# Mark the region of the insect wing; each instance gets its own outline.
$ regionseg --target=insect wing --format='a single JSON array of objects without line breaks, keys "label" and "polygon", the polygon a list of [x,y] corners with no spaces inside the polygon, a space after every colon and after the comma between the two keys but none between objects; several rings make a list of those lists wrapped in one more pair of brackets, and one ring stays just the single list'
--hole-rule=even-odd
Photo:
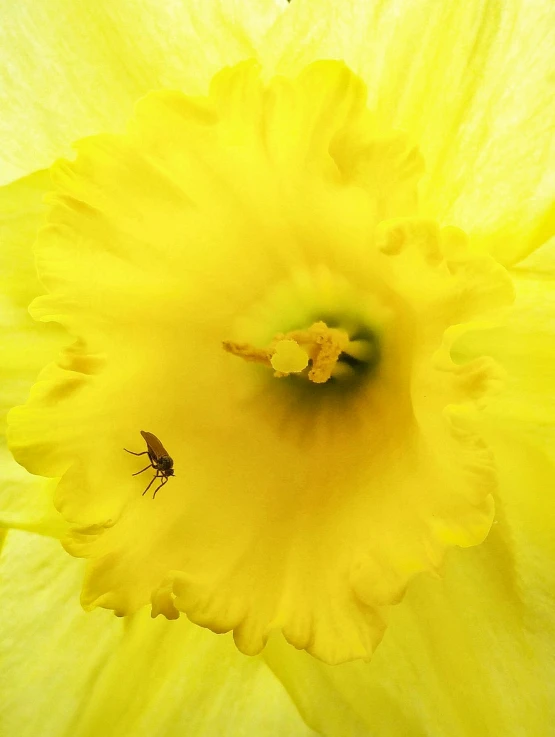
[{"label": "insect wing", "polygon": [[141,434],[146,442],[149,453],[149,456],[153,462],[162,457],[169,455],[159,439],[153,434],[149,432],[140,430]]}]

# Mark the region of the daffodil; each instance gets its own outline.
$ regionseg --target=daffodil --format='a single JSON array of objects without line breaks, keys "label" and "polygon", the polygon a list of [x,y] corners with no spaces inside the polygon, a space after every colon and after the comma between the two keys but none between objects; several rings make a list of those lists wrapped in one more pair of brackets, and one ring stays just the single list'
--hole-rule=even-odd
[{"label": "daffodil", "polygon": [[50,0],[39,7],[8,12],[4,95],[3,292],[5,307],[4,408],[13,462],[4,451],[3,525],[9,529],[5,553],[7,734],[251,735],[416,736],[550,735],[554,721],[555,631],[553,624],[555,350],[552,235],[555,231],[553,160],[555,10],[550,2],[434,2],[231,2],[79,4]]}]

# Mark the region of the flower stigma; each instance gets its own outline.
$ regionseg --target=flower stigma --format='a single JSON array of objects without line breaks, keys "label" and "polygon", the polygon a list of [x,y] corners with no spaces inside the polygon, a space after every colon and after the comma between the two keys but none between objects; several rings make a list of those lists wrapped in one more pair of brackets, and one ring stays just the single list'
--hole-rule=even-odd
[{"label": "flower stigma", "polygon": [[[76,143],[77,159],[53,165],[48,221],[37,237],[37,269],[47,292],[30,306],[36,320],[60,322],[75,340],[56,364],[44,368],[26,405],[10,412],[12,453],[30,472],[59,479],[54,503],[72,529],[63,546],[72,554],[89,560],[81,601],[86,610],[101,605],[124,617],[145,606],[171,620],[185,613],[191,621],[219,633],[232,631],[239,650],[258,654],[276,629],[293,645],[329,663],[371,657],[384,632],[390,607],[400,601],[413,576],[425,571],[437,574],[448,547],[479,545],[491,527],[496,476],[491,453],[475,429],[474,415],[504,377],[487,356],[464,363],[457,358],[457,340],[493,321],[514,297],[508,273],[488,256],[476,252],[463,231],[418,213],[418,184],[425,164],[415,144],[402,132],[381,129],[368,108],[365,84],[341,62],[312,63],[296,78],[276,77],[265,83],[255,62],[246,62],[218,72],[204,98],[165,89],[142,98],[125,134],[95,136]],[[177,475],[154,500],[145,496],[132,459],[123,452],[144,428],[170,448]]]}]

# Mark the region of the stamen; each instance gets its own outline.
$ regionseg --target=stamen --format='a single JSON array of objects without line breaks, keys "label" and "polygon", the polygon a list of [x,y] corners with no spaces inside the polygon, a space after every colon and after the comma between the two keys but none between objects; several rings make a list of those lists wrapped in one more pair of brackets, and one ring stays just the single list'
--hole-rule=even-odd
[{"label": "stamen", "polygon": [[246,360],[260,363],[274,369],[274,376],[279,378],[288,376],[292,373],[302,373],[311,364],[306,376],[313,383],[326,383],[331,377],[338,378],[352,375],[353,371],[347,364],[339,365],[340,357],[352,358],[354,363],[372,361],[376,349],[368,340],[351,340],[346,330],[328,327],[324,321],[318,321],[305,330],[296,330],[283,334],[277,334],[267,348],[257,348],[247,343],[240,343],[232,341],[223,341],[223,349]]}]

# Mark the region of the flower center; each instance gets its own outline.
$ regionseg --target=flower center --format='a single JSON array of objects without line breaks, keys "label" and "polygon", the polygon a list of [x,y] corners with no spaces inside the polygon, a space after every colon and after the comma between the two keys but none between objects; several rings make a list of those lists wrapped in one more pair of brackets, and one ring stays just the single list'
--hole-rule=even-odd
[{"label": "flower center", "polygon": [[[247,654],[261,651],[271,631],[281,629],[289,642],[331,663],[371,655],[384,630],[386,608],[400,599],[415,573],[439,568],[446,547],[477,545],[492,524],[494,476],[488,451],[474,430],[471,411],[498,378],[495,367],[486,359],[460,365],[454,359],[458,337],[513,296],[505,271],[469,248],[463,233],[417,216],[417,184],[423,161],[403,134],[376,129],[361,81],[340,63],[320,61],[294,79],[277,78],[263,84],[255,63],[241,64],[217,74],[205,99],[163,90],[142,99],[126,135],[96,137],[79,142],[77,160],[53,166],[50,218],[37,241],[37,265],[48,292],[31,306],[36,319],[61,322],[77,340],[58,365],[46,368],[28,404],[11,412],[12,450],[32,472],[60,478],[55,503],[72,527],[65,548],[90,560],[82,598],[84,607],[105,606],[124,616],[146,605],[170,619],[185,613],[192,621],[218,632],[233,630],[238,647]],[[142,492],[156,474],[156,498]],[[162,458],[172,458],[171,478]]]},{"label": "flower center", "polygon": [[233,341],[224,341],[223,346],[225,350],[248,361],[252,361],[274,369],[274,376],[278,378],[288,377],[292,374],[300,374],[317,384],[322,384],[332,379],[344,381],[353,377],[356,368],[367,367],[376,363],[377,353],[375,344],[367,339],[350,339],[348,331],[330,327],[323,321],[318,321],[305,330],[294,330],[284,334],[277,334],[266,348],[256,348],[247,343],[240,343]]}]

